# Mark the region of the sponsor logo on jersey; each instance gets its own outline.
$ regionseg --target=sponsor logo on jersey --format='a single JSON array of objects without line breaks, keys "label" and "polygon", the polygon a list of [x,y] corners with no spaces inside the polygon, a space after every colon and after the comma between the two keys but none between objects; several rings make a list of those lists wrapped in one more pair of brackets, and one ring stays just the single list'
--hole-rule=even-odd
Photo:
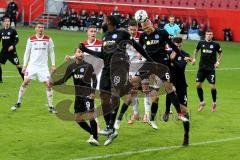
[{"label": "sponsor logo on jersey", "polygon": [[159,42],[159,40],[149,40],[151,41],[147,41],[146,44],[149,45],[158,44]]},{"label": "sponsor logo on jersey", "polygon": [[159,39],[159,35],[157,33],[155,36],[155,39]]},{"label": "sponsor logo on jersey", "polygon": [[9,32],[6,34],[10,35],[12,33]]},{"label": "sponsor logo on jersey", "polygon": [[84,75],[78,74],[74,74],[74,78],[77,79],[81,79],[85,76]]},{"label": "sponsor logo on jersey", "polygon": [[208,53],[210,54],[214,51],[206,49],[205,49],[204,48],[202,52],[204,53]]},{"label": "sponsor logo on jersey", "polygon": [[113,40],[111,41],[105,41],[103,44],[104,48],[106,46],[110,46],[115,44],[117,42]]},{"label": "sponsor logo on jersey", "polygon": [[113,34],[112,37],[114,39],[115,39],[119,36],[117,34]]},{"label": "sponsor logo on jersey", "polygon": [[84,68],[80,68],[80,72],[83,73],[85,71]]},{"label": "sponsor logo on jersey", "polygon": [[10,39],[10,36],[2,36],[2,39],[7,40],[5,39]]},{"label": "sponsor logo on jersey", "polygon": [[215,47],[212,45],[210,45],[210,48],[213,49]]}]

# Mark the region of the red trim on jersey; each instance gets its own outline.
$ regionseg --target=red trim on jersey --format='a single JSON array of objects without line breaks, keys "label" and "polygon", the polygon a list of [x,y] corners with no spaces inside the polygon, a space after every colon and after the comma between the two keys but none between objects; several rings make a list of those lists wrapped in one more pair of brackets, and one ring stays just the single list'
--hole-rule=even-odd
[{"label": "red trim on jersey", "polygon": [[89,45],[88,42],[89,41],[84,41],[83,44],[87,47],[101,47],[103,42],[101,41],[103,40],[100,40],[96,39],[96,40],[93,44]]},{"label": "red trim on jersey", "polygon": [[42,39],[38,39],[36,35],[32,36],[31,35],[30,40],[31,42],[36,41],[49,41],[50,38],[49,37],[44,35]]}]

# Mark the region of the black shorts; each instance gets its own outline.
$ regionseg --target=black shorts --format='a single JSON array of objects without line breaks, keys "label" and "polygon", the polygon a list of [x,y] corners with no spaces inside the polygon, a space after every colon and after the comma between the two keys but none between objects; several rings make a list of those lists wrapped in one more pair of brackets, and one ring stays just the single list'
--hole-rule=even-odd
[{"label": "black shorts", "polygon": [[75,98],[74,109],[74,113],[80,113],[89,112],[93,112],[94,110],[94,100],[92,99],[90,99],[86,97],[77,97]]},{"label": "black shorts", "polygon": [[188,102],[187,95],[187,86],[175,86],[176,88],[177,97],[178,97],[180,104],[185,105],[183,106],[187,106],[187,100]]},{"label": "black shorts", "polygon": [[197,82],[202,82],[200,83],[204,82],[205,79],[207,79],[210,84],[215,84],[215,78],[216,80],[215,74],[215,70],[198,70],[196,81]]},{"label": "black shorts", "polygon": [[14,51],[15,52],[0,53],[0,62],[1,64],[5,64],[8,59],[12,64],[17,65],[19,65],[19,59],[16,52]]}]

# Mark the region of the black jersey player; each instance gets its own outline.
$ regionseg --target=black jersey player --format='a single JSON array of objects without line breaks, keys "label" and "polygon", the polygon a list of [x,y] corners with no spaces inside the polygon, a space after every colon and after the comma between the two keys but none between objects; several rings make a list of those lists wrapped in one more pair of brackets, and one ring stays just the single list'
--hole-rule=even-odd
[{"label": "black jersey player", "polygon": [[[175,52],[172,52],[170,55],[169,67],[171,75],[171,80],[174,85],[176,89],[176,93],[180,103],[180,107],[183,114],[184,113],[187,118],[189,118],[189,116],[187,112],[187,84],[185,74],[185,70],[187,63],[191,61],[190,55],[181,49],[182,47],[182,38],[178,37],[174,37],[176,38],[173,38],[173,42],[179,49],[184,58],[180,55]],[[184,129],[185,133],[184,134],[184,138],[183,145],[188,145],[189,143],[189,128],[190,124],[188,120],[187,122],[183,122]],[[169,96],[167,94],[166,99],[166,110],[164,116],[163,114],[163,119],[166,123],[168,121],[169,117],[171,102],[171,100]]]},{"label": "black jersey player", "polygon": [[[147,52],[149,56],[153,59],[153,61],[164,65],[167,66],[168,62],[168,55],[165,49],[166,44],[167,44],[178,54],[182,56],[183,56],[180,52],[176,45],[174,44],[170,38],[169,34],[164,30],[155,29],[153,26],[152,22],[149,20],[145,21],[147,22],[141,23],[141,24],[144,31],[141,35],[139,41],[139,42]],[[188,121],[188,120],[181,112],[180,108],[180,104],[173,87],[172,83],[170,83],[170,73],[168,72],[163,76],[165,77],[160,77],[154,76],[158,79],[160,78],[164,82],[163,84],[167,93],[176,109],[178,114],[178,118],[183,121]],[[150,120],[150,125],[155,129],[157,129],[157,126],[155,122],[155,118],[158,108],[158,102],[159,96],[158,98],[157,92],[152,93],[152,95],[154,95],[152,98],[151,115]],[[143,78],[140,75],[141,79]]]},{"label": "black jersey player", "polygon": [[[86,131],[91,135],[88,141],[90,144],[99,145],[97,133],[97,124],[94,118],[94,105],[95,91],[97,84],[97,79],[92,65],[84,61],[84,56],[83,52],[79,49],[77,48],[75,52],[75,62],[70,64],[67,68],[64,77],[59,80],[56,81],[51,83],[50,85],[60,85],[67,81],[70,77],[73,77],[73,80],[75,88],[75,100],[74,107],[75,117],[75,121]],[[84,117],[85,114],[87,114],[87,117],[90,121],[90,127],[88,124],[85,120]]]},{"label": "black jersey player", "polygon": [[[216,112],[216,102],[217,92],[215,84],[216,78],[215,71],[218,67],[221,61],[223,55],[222,50],[218,42],[213,41],[213,33],[211,30],[207,30],[205,34],[205,40],[199,42],[194,52],[194,55],[192,64],[194,65],[197,57],[198,51],[200,51],[201,55],[199,65],[196,81],[197,92],[200,100],[200,105],[198,111],[201,112],[204,108],[205,104],[203,96],[202,82],[203,83],[205,79],[207,79],[209,83],[211,88],[212,100],[213,100],[212,105],[212,112]],[[218,53],[218,58],[217,56]]]},{"label": "black jersey player", "polygon": [[[100,90],[101,104],[103,109],[104,117],[107,127],[103,133],[105,134],[109,134],[108,138],[104,145],[110,144],[115,137],[117,137],[118,133],[114,128],[114,124],[118,110],[119,106],[119,98],[125,94],[127,94],[130,88],[125,85],[128,84],[129,63],[128,56],[126,50],[126,44],[130,44],[141,54],[149,61],[152,61],[150,57],[146,53],[144,49],[133,39],[127,31],[117,29],[117,22],[114,16],[108,16],[106,22],[108,30],[103,36],[103,43],[101,52],[96,52],[89,50],[83,45],[79,48],[83,51],[93,55],[100,58],[104,60],[104,65],[100,81]],[[108,93],[104,91],[109,91]]]},{"label": "black jersey player", "polygon": [[10,18],[8,17],[4,17],[3,20],[3,29],[0,30],[0,42],[2,39],[2,48],[0,54],[0,84],[2,81],[2,73],[1,64],[5,64],[7,60],[8,60],[17,67],[18,71],[22,78],[23,78],[22,69],[19,63],[19,59],[17,55],[16,48],[17,43],[18,45],[19,40],[17,32],[15,29],[10,28]]}]

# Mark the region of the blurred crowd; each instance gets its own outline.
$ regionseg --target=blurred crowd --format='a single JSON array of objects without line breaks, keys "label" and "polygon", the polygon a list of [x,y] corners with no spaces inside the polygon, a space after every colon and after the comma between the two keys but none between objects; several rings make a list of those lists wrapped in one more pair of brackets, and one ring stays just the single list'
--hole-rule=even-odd
[{"label": "blurred crowd", "polygon": [[[95,11],[91,11],[89,12],[85,10],[81,10],[79,14],[75,9],[69,9],[66,3],[61,10],[59,17],[59,19],[58,28],[62,30],[79,31],[86,31],[87,27],[91,25],[95,25],[98,29],[98,31],[100,30],[103,22],[106,17],[106,14],[101,11],[97,12]],[[189,21],[189,19],[185,19],[185,21],[182,17],[178,17],[170,16],[168,17],[164,15],[160,16],[156,14],[153,18],[150,18],[156,28],[161,28],[161,29],[165,28],[167,24],[173,25],[177,25],[180,29],[180,31],[178,34],[182,35],[182,38],[187,39],[192,39],[197,40],[201,39],[204,35],[204,33],[208,26],[204,24],[203,23],[199,24],[198,20],[194,18]],[[133,15],[129,14],[124,14],[119,12],[118,7],[115,7],[113,11],[112,10],[111,15],[114,15],[119,23],[119,28],[127,28],[129,22],[133,17],[134,19]]]}]

